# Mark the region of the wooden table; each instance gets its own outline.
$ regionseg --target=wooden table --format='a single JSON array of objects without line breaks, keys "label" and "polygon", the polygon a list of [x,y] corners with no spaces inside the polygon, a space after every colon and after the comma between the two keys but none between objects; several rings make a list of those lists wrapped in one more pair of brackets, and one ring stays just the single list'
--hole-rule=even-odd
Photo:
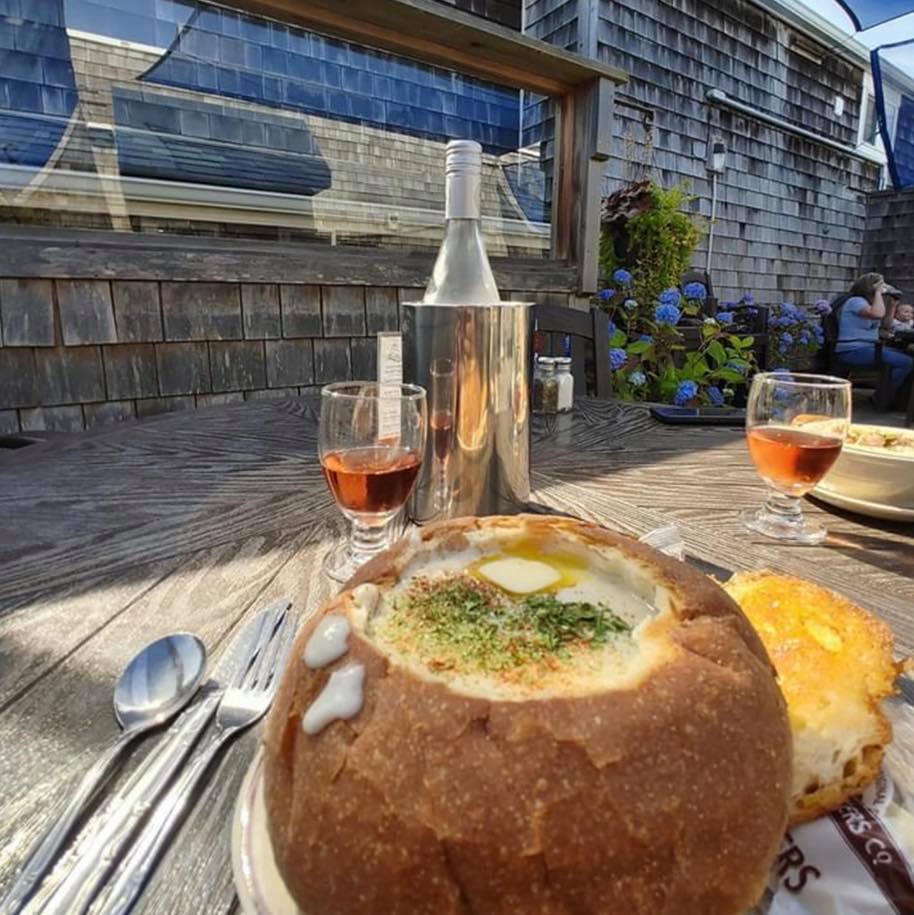
[{"label": "wooden table", "polygon": [[[301,400],[281,403],[250,403],[162,417],[0,455],[0,839],[0,887],[72,778],[81,773],[118,732],[111,706],[113,685],[124,664],[145,642],[182,628],[199,634],[215,657],[240,620],[275,597],[289,596],[302,614],[314,608],[332,592],[320,569],[320,558],[344,529],[324,485],[316,457],[315,404]],[[669,520],[681,524],[690,553],[729,567],[771,567],[829,584],[882,615],[895,629],[901,649],[914,650],[914,525],[889,525],[827,511],[833,539],[823,547],[787,547],[744,532],[736,517],[738,509],[759,503],[765,491],[749,462],[740,430],[660,426],[642,408],[592,400],[579,402],[574,414],[537,427],[533,440],[535,500],[637,535]],[[241,779],[257,745],[253,731],[232,746],[153,879],[137,911],[175,915],[237,911],[229,863],[229,819]],[[152,737],[134,751],[121,779],[157,739]],[[825,508],[809,505],[811,515],[826,515]]]}]

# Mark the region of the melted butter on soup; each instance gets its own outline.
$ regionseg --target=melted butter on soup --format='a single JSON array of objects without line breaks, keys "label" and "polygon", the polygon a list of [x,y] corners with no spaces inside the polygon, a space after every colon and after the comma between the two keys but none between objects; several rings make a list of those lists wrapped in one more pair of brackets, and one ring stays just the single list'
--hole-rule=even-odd
[{"label": "melted butter on soup", "polygon": [[504,697],[556,693],[580,693],[634,682],[671,650],[666,640],[645,638],[648,630],[666,617],[667,595],[653,583],[643,567],[631,563],[620,554],[607,555],[579,545],[543,545],[524,540],[479,542],[460,552],[420,554],[398,584],[383,594],[368,622],[369,636],[384,647],[388,654],[425,677],[444,680],[464,692]]}]

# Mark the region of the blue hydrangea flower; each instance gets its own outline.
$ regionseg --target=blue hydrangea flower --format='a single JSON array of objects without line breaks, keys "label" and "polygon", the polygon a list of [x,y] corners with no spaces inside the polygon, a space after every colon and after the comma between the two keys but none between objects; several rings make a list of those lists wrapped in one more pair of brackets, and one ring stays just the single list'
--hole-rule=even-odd
[{"label": "blue hydrangea flower", "polygon": [[698,392],[698,386],[694,381],[686,380],[680,383],[676,391],[674,398],[675,405],[680,406],[684,405],[694,398],[695,398]]},{"label": "blue hydrangea flower", "polygon": [[707,290],[704,284],[699,282],[693,282],[685,285],[683,292],[686,298],[688,299],[704,301],[707,297]]},{"label": "blue hydrangea flower", "polygon": [[825,316],[831,313],[832,309],[830,303],[825,299],[820,299],[815,303],[814,308],[817,313],[822,316]]},{"label": "blue hydrangea flower", "polygon": [[607,301],[611,299],[615,296],[615,290],[610,288],[603,288],[599,293],[600,300]]},{"label": "blue hydrangea flower", "polygon": [[608,323],[608,331],[610,338],[617,332],[617,328],[614,322],[611,319]]},{"label": "blue hydrangea flower", "polygon": [[622,368],[625,364],[627,360],[627,354],[625,350],[621,348],[611,348],[609,352],[610,366],[612,370],[617,370]]},{"label": "blue hydrangea flower", "polygon": [[800,344],[804,345],[808,345],[810,342],[810,336],[808,331],[803,330],[799,336],[799,340]]},{"label": "blue hydrangea flower", "polygon": [[674,288],[668,288],[661,293],[658,300],[661,305],[668,305],[679,306],[681,299],[681,295],[678,289]]},{"label": "blue hydrangea flower", "polygon": [[799,316],[799,312],[796,306],[790,302],[783,302],[780,307],[781,313],[792,318],[795,318]]},{"label": "blue hydrangea flower", "polygon": [[613,274],[613,278],[615,282],[623,286],[630,286],[632,282],[632,274],[625,269],[619,268]]},{"label": "blue hydrangea flower", "polygon": [[814,334],[817,342],[821,344],[824,340],[824,332],[821,326],[816,325],[814,328]]},{"label": "blue hydrangea flower", "polygon": [[635,387],[639,387],[644,386],[647,382],[647,377],[643,372],[636,370],[631,373],[628,377],[630,384]]},{"label": "blue hydrangea flower", "polygon": [[652,335],[648,334],[641,334],[639,337],[639,341],[642,342],[653,343],[653,339]]},{"label": "blue hydrangea flower", "polygon": [[789,347],[793,344],[794,340],[793,336],[789,332],[785,332],[780,336],[780,341],[783,347]]},{"label": "blue hydrangea flower", "polygon": [[724,396],[720,389],[712,386],[707,389],[707,394],[709,399],[713,405],[718,406],[723,405],[725,400]]},{"label": "blue hydrangea flower", "polygon": [[639,307],[639,303],[635,299],[631,298],[627,298],[623,303],[623,307],[628,311],[633,311]]},{"label": "blue hydrangea flower", "polygon": [[678,323],[681,317],[681,312],[679,308],[674,305],[668,304],[661,304],[655,310],[655,320],[659,323],[674,326]]},{"label": "blue hydrangea flower", "polygon": [[732,323],[734,319],[734,314],[731,312],[718,312],[716,316],[717,322],[724,325]]},{"label": "blue hydrangea flower", "polygon": [[750,292],[748,292],[743,295],[741,302],[747,306],[751,306],[755,304],[755,300],[753,294]]}]

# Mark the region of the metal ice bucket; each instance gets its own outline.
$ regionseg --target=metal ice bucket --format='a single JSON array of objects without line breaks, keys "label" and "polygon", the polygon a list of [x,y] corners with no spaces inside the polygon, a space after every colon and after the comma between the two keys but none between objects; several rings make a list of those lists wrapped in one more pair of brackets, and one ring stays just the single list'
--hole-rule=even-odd
[{"label": "metal ice bucket", "polygon": [[507,514],[520,510],[529,497],[530,303],[501,302],[490,305],[441,305],[405,303],[402,319],[404,380],[426,387],[430,427],[422,470],[411,501],[411,518],[420,524],[439,519],[471,515]]}]

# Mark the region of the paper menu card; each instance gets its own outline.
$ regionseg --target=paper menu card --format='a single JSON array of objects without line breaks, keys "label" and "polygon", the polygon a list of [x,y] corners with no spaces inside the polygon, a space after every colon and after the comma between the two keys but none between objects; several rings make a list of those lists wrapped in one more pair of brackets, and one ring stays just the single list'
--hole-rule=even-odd
[{"label": "paper menu card", "polygon": [[403,379],[402,346],[402,337],[400,333],[382,332],[377,335],[377,366],[379,391],[378,414],[378,438],[398,440],[401,432],[401,387]]}]

